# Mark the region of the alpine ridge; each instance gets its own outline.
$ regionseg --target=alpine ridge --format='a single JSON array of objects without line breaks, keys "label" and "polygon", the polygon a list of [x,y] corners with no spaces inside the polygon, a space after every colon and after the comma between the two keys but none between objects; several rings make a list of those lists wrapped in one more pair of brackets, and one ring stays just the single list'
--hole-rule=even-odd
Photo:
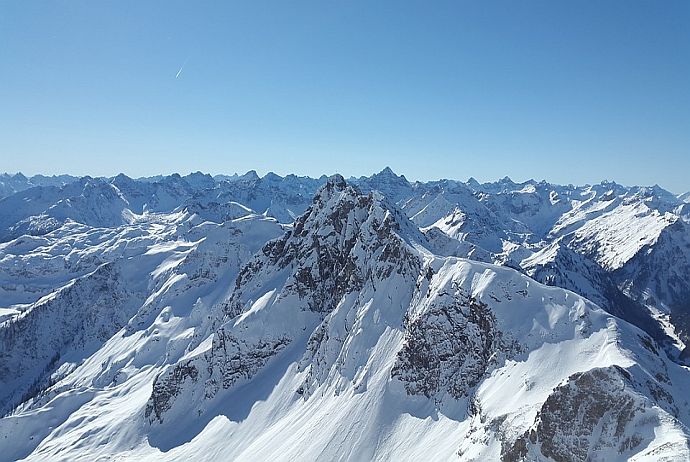
[{"label": "alpine ridge", "polygon": [[492,183],[451,181],[411,182],[387,168],[374,176],[357,178],[239,175],[214,177],[200,173],[139,179],[59,177],[49,183],[4,174],[0,218],[0,460],[497,460],[510,461],[621,460],[690,460],[689,348],[690,340],[690,215],[683,199],[656,187],[626,187],[611,182],[575,187],[532,181],[517,184],[508,178]]}]

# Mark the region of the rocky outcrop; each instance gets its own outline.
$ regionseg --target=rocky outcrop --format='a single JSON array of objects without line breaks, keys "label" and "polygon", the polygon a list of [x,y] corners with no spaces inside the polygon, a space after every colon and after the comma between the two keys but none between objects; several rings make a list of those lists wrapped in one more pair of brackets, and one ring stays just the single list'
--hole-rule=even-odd
[{"label": "rocky outcrop", "polygon": [[[203,412],[203,401],[212,399],[222,390],[229,389],[242,380],[249,380],[304,332],[314,332],[309,343],[315,354],[323,341],[328,341],[325,331],[316,328],[337,306],[347,295],[361,291],[366,285],[374,292],[379,284],[395,275],[411,279],[410,288],[421,272],[421,260],[409,244],[422,246],[426,239],[403,214],[376,192],[363,195],[337,175],[328,180],[316,195],[311,206],[284,236],[268,243],[239,272],[232,295],[222,304],[221,317],[214,322],[216,327],[211,348],[184,360],[156,378],[146,412],[151,421],[163,422],[166,414],[174,407],[174,401],[184,399],[193,403],[197,412]],[[281,313],[268,319],[267,310]],[[275,320],[279,315],[283,321]]]},{"label": "rocky outcrop", "polygon": [[392,272],[418,274],[420,263],[405,244],[406,239],[413,239],[423,243],[427,240],[407,219],[401,212],[377,193],[363,195],[355,188],[347,184],[340,174],[330,178],[317,194],[310,208],[296,220],[292,229],[279,239],[268,243],[257,256],[244,267],[236,281],[236,290],[224,309],[230,319],[243,311],[245,294],[256,287],[256,281],[271,273],[289,268],[290,276],[281,296],[295,294],[304,301],[311,311],[325,313],[331,312],[344,295],[361,289],[364,284],[387,278]]},{"label": "rocky outcrop", "polygon": [[496,318],[487,305],[459,292],[455,294],[442,294],[429,304],[420,315],[405,318],[405,340],[403,348],[398,354],[391,375],[402,382],[409,395],[420,395],[439,400],[446,394],[456,399],[464,397],[481,380],[490,364],[499,351],[506,351],[510,350],[496,324]]},{"label": "rocky outcrop", "polygon": [[287,337],[260,340],[253,342],[239,338],[220,329],[214,336],[211,349],[198,357],[182,360],[157,377],[154,383],[152,393],[145,410],[145,416],[151,421],[156,420],[162,424],[164,414],[172,408],[175,400],[187,391],[192,397],[196,391],[192,390],[203,377],[203,382],[199,387],[204,400],[213,399],[219,391],[230,388],[238,382],[250,380],[268,361],[279,353],[290,343],[291,339]]},{"label": "rocky outcrop", "polygon": [[635,391],[635,385],[630,373],[617,365],[606,368],[597,368],[571,376],[567,382],[555,389],[541,407],[534,426],[502,453],[502,461],[540,460],[546,459],[558,462],[605,460],[607,453],[622,455],[636,453],[655,436],[649,434],[649,423],[658,424],[658,416],[648,401]]},{"label": "rocky outcrop", "polygon": [[[687,460],[689,406],[683,391],[690,385],[686,369],[668,360],[659,341],[594,305],[625,316],[630,310],[611,293],[627,296],[627,289],[681,285],[683,239],[665,242],[663,237],[639,247],[651,253],[625,278],[641,285],[617,287],[615,275],[567,244],[571,232],[593,217],[576,210],[563,224],[562,233],[543,235],[568,201],[588,201],[589,193],[532,182],[517,185],[506,179],[494,188],[443,180],[432,185],[411,184],[387,170],[357,190],[338,176],[317,180],[325,185],[311,201],[298,178],[250,175],[217,186],[207,175],[173,176],[157,187],[120,176],[110,182],[98,204],[126,198],[129,224],[108,232],[71,221],[49,235],[0,244],[1,290],[27,291],[26,304],[18,297],[0,307],[1,315],[22,341],[0,343],[0,380],[21,372],[20,383],[0,383],[0,393],[26,390],[25,396],[40,393],[0,421],[0,453],[11,459],[43,460],[89,458],[263,460],[472,460]],[[591,240],[594,250],[615,233],[615,244],[635,244],[650,233],[637,230],[638,216],[628,215],[616,230],[601,222]],[[381,194],[369,190],[383,190],[425,227],[423,234]],[[49,279],[49,296],[38,302],[27,294],[41,278]],[[259,215],[244,215],[251,210],[230,202],[232,190],[244,194]],[[276,206],[291,223],[295,211],[306,213],[287,226],[261,215],[276,214]],[[610,211],[597,194],[591,212],[601,215]],[[541,258],[531,267],[517,264],[532,254]],[[522,273],[526,269],[536,279],[557,287],[547,287]],[[271,200],[289,182],[290,191]],[[482,241],[490,244],[494,253],[483,250]]]}]

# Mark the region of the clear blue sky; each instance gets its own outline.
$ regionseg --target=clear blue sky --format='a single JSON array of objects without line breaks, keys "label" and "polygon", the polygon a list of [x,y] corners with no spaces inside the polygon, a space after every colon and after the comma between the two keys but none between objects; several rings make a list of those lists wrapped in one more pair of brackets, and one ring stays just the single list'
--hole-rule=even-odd
[{"label": "clear blue sky", "polygon": [[134,176],[200,170],[216,174],[255,170],[314,175],[339,171],[347,176],[373,173],[388,165],[412,179],[450,178],[489,180],[508,175],[517,180],[533,178],[565,183],[597,182],[605,178],[628,184],[659,184],[677,193],[690,189],[690,1],[660,1],[332,1],[60,1],[0,0],[0,171],[110,175],[123,172]]}]

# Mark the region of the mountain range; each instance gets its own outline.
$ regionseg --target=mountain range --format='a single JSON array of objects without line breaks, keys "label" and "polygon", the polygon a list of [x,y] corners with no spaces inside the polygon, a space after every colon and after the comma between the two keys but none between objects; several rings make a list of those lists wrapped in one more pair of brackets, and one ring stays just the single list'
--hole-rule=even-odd
[{"label": "mountain range", "polygon": [[372,176],[346,179],[339,175],[317,178],[249,172],[243,175],[177,174],[147,178],[0,175],[0,460],[472,460],[537,461],[690,460],[690,202],[659,187],[629,187],[610,182],[580,186],[542,182],[410,181],[387,168]]}]

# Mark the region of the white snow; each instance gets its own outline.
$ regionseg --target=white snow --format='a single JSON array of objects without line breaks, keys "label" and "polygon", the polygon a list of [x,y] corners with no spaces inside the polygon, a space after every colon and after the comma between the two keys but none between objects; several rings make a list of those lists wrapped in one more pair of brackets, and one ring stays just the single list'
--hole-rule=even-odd
[{"label": "white snow", "polygon": [[[611,315],[582,296],[563,288],[545,286],[513,269],[490,263],[511,258],[526,270],[555,262],[563,248],[612,272],[635,272],[646,252],[674,252],[687,242],[686,230],[663,194],[609,184],[577,188],[529,182],[411,184],[387,170],[376,179],[358,179],[361,188],[386,190],[412,222],[376,192],[363,207],[350,190],[337,190],[320,204],[311,200],[319,180],[248,175],[221,182],[202,175],[139,181],[123,178],[78,181],[49,189],[22,189],[0,202],[0,211],[23,207],[0,219],[0,298],[0,383],[13,411],[0,419],[0,460],[61,461],[128,460],[498,460],[504,447],[535,426],[543,403],[574,374],[618,365],[637,379],[633,393],[646,404],[645,419],[634,420],[624,431],[644,435],[644,445],[626,453],[593,448],[592,460],[689,460],[690,370],[671,361],[661,348],[647,345],[645,332]],[[466,297],[487,305],[512,352],[494,351],[482,379],[457,400],[444,391],[433,397],[410,393],[393,373],[412,323],[452,297]],[[341,282],[350,286],[327,312],[314,312],[295,288],[298,270],[318,281],[325,275],[319,261],[328,257],[354,265],[365,277],[356,284],[346,277]],[[155,382],[181,365],[197,366],[198,378],[178,383],[180,390],[162,423],[145,416]],[[281,248],[264,244],[298,228],[281,226],[311,206],[316,209],[302,231],[304,241],[286,263],[275,259]],[[680,350],[684,346],[656,289],[648,291],[649,309]],[[252,360],[257,369],[211,394],[213,381]],[[684,254],[672,266],[654,265],[650,270],[682,282]],[[16,395],[43,379],[43,391],[20,404]],[[58,353],[57,367],[43,378],[41,369]],[[596,291],[585,278],[573,281],[584,291]],[[229,301],[240,301],[241,312],[232,316]],[[23,322],[27,330],[10,333],[9,325]],[[237,276],[246,270],[245,286],[236,287]],[[332,222],[335,209],[343,213],[342,222]],[[22,230],[43,231],[52,231],[33,237]],[[389,235],[381,223],[393,223]],[[288,338],[287,345],[271,342]]]}]

